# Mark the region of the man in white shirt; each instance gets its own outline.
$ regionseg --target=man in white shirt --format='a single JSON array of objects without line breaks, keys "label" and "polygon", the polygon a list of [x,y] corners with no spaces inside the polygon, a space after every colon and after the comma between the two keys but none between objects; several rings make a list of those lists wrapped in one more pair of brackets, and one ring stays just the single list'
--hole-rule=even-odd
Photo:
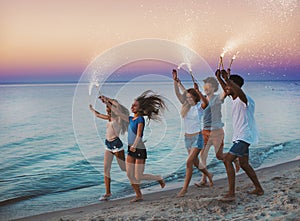
[{"label": "man in white shirt", "polygon": [[249,192],[250,194],[263,195],[264,191],[261,186],[259,182],[256,174],[253,168],[249,163],[249,148],[250,144],[257,143],[258,139],[258,134],[255,122],[254,116],[255,104],[253,100],[243,92],[241,88],[244,83],[244,81],[242,77],[238,75],[230,75],[230,70],[228,70],[228,73],[224,70],[221,71],[217,69],[216,76],[218,80],[226,94],[232,98],[233,102],[232,108],[233,128],[233,145],[229,151],[225,156],[223,160],[226,168],[228,179],[229,186],[229,190],[227,194],[220,200],[225,201],[235,201],[235,171],[232,163],[237,157],[241,167],[252,181],[255,187],[253,191]]}]

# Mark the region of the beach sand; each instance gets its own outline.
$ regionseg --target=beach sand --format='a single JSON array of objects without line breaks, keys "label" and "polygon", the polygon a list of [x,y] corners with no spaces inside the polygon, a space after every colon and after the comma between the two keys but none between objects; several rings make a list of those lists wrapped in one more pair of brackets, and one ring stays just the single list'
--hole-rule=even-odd
[{"label": "beach sand", "polygon": [[192,182],[187,195],[181,198],[175,198],[180,189],[175,189],[157,192],[148,194],[144,194],[144,201],[136,203],[129,202],[132,197],[109,201],[78,208],[38,215],[20,219],[33,221],[52,220],[60,221],[73,220],[88,220],[92,221],[109,220],[208,220],[292,220],[300,220],[300,178],[300,160],[298,159],[287,163],[260,169],[256,171],[259,179],[265,191],[263,196],[250,195],[246,192],[253,189],[252,181],[243,173],[237,176],[236,181],[236,202],[223,202],[219,201],[220,196],[226,192],[228,188],[227,179],[214,180],[214,187],[195,187]]}]

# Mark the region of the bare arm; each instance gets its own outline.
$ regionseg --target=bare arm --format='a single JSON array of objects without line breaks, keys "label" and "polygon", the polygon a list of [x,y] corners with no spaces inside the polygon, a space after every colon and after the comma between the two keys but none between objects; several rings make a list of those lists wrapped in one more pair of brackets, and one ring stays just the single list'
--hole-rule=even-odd
[{"label": "bare arm", "polygon": [[112,99],[104,96],[101,96],[101,99],[111,110],[113,112],[122,119],[127,122],[129,122],[129,117],[126,113],[125,115],[119,108],[118,109],[119,103]]},{"label": "bare arm", "polygon": [[204,110],[208,105],[209,102],[208,102],[207,98],[203,95],[199,89],[199,87],[197,83],[194,83],[194,89],[196,90],[200,97],[202,101],[201,106]]},{"label": "bare arm", "polygon": [[[220,100],[223,102],[227,96],[227,94],[225,92],[226,83],[224,81],[221,77],[221,72],[218,68],[217,71],[216,70],[215,75],[223,90],[223,93],[220,94]],[[223,69],[222,71],[224,71]],[[230,69],[229,70],[230,72]]]},{"label": "bare arm", "polygon": [[109,120],[109,116],[104,114],[102,114],[95,110],[92,105],[89,105],[90,109],[95,115],[97,117],[105,120]]},{"label": "bare arm", "polygon": [[137,132],[135,140],[133,144],[130,148],[131,151],[135,152],[138,145],[140,143],[143,130],[144,125],[143,123],[139,123],[138,125]]},{"label": "bare arm", "polygon": [[223,90],[225,91],[226,84],[222,78],[221,77],[221,73],[220,69],[217,69],[216,73],[215,71],[215,75]]},{"label": "bare arm", "polygon": [[226,72],[223,74],[222,72],[222,76],[228,86],[229,86],[236,96],[240,98],[242,102],[243,101],[246,105],[248,105],[248,101],[246,95],[240,87],[231,80],[230,81],[229,76],[227,72]]},{"label": "bare arm", "polygon": [[185,90],[186,92],[186,90],[183,85],[182,85],[180,80],[179,80],[177,76],[177,72],[174,68],[172,74],[173,74],[174,86],[175,93],[180,102],[183,104],[185,101],[183,94],[180,93],[179,88],[184,92]]}]

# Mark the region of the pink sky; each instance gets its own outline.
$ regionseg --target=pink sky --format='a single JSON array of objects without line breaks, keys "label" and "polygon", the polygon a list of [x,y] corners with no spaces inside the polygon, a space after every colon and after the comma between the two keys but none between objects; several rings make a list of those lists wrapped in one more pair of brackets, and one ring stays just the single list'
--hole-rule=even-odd
[{"label": "pink sky", "polygon": [[244,72],[262,79],[271,78],[283,80],[288,79],[300,79],[300,75],[297,71],[300,67],[300,31],[299,27],[300,15],[299,0],[280,0],[276,1],[268,0],[242,0],[172,1],[143,1],[139,0],[118,2],[93,0],[88,1],[70,0],[55,1],[45,0],[41,1],[37,0],[0,0],[0,82],[39,79],[64,79],[77,80],[88,64],[97,56],[115,46],[126,42],[144,38],[157,38],[173,41],[186,46],[194,50],[210,64],[213,70],[218,62],[218,58],[223,48],[229,45],[233,49],[224,57],[228,61],[236,51],[241,51],[233,66],[236,71]]}]

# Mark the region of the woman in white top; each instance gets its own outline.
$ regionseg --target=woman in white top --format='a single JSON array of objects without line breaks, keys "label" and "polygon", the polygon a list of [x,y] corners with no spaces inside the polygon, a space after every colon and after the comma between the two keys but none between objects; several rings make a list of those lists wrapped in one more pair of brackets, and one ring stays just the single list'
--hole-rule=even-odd
[{"label": "woman in white top", "polygon": [[[207,100],[202,94],[199,90],[198,86],[195,82],[194,87],[186,90],[181,83],[177,76],[177,72],[174,68],[173,73],[174,86],[175,92],[178,98],[182,105],[181,112],[181,116],[184,122],[185,138],[185,145],[189,154],[186,164],[186,175],[184,185],[180,192],[178,193],[177,197],[182,197],[186,194],[192,175],[193,169],[193,165],[206,175],[209,179],[211,187],[213,184],[212,179],[213,175],[207,171],[205,167],[199,160],[198,156],[203,147],[203,137],[201,131],[201,118],[204,110],[208,104]],[[183,91],[183,94],[180,93],[179,88]]]},{"label": "woman in white top", "polygon": [[[122,171],[126,171],[125,160],[125,156],[124,151],[123,144],[119,137],[120,133],[123,134],[127,131],[128,123],[117,116],[111,110],[107,105],[106,110],[107,114],[102,114],[97,111],[90,104],[90,110],[94,113],[96,117],[109,121],[106,126],[106,141],[105,139],[106,148],[104,156],[104,181],[106,189],[106,193],[99,198],[100,201],[108,200],[109,197],[112,196],[110,187],[111,179],[110,172],[113,159],[114,155],[116,156],[119,166]],[[129,111],[123,106],[119,104],[117,107],[122,109],[121,111],[129,116]],[[104,102],[101,96],[99,98]],[[113,100],[116,102],[118,101]]]}]

